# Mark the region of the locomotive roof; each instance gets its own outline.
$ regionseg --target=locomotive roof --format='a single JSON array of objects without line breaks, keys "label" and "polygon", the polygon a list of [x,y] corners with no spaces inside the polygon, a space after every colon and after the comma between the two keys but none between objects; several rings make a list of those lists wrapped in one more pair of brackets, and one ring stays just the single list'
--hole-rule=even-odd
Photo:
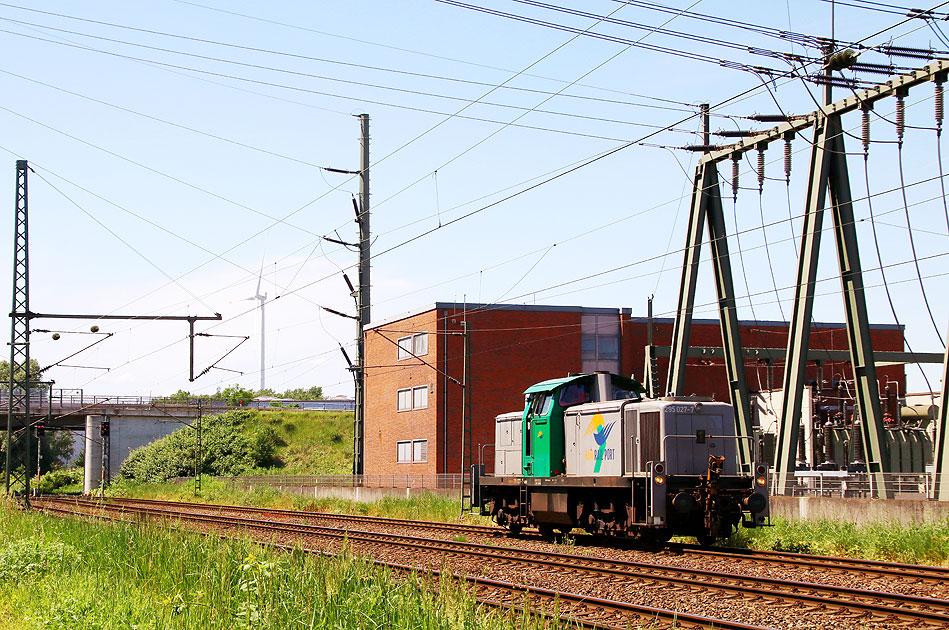
[{"label": "locomotive roof", "polygon": [[560,378],[552,379],[535,384],[528,388],[524,392],[525,394],[530,393],[550,391],[561,385],[577,381],[590,376],[590,374],[579,374]]},{"label": "locomotive roof", "polygon": [[[524,391],[525,394],[541,392],[551,391],[559,386],[593,376],[593,373],[583,373],[560,378],[547,380],[531,386]],[[625,384],[628,388],[641,394],[645,392],[645,388],[640,383],[634,379],[615,374],[610,374],[611,382]]]}]

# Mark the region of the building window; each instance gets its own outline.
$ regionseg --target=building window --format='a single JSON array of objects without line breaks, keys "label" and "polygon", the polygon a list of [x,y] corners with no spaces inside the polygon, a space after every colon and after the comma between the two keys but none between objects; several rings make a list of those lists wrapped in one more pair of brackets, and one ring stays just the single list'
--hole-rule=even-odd
[{"label": "building window", "polygon": [[428,407],[427,401],[428,395],[428,386],[424,386],[420,387],[413,388],[413,394],[412,398],[413,402],[413,409],[424,409]]},{"label": "building window", "polygon": [[413,462],[427,462],[427,440],[415,440],[413,443]]},{"label": "building window", "polygon": [[412,460],[412,441],[399,441],[397,444],[397,463],[410,463]]},{"label": "building window", "polygon": [[402,360],[411,357],[412,347],[412,336],[398,338],[398,360]]},{"label": "building window", "polygon": [[428,333],[418,333],[404,337],[398,339],[398,360],[402,360],[410,358],[414,356],[425,356],[428,352]]},{"label": "building window", "polygon": [[407,411],[415,409],[424,409],[428,407],[428,384],[420,387],[401,389],[397,391],[397,411]]},{"label": "building window", "polygon": [[407,411],[412,409],[412,389],[402,389],[398,390],[397,411]]},{"label": "building window", "polygon": [[582,315],[581,322],[581,355],[583,372],[607,371],[613,373],[620,373],[620,332],[619,317],[614,314],[593,315]]},{"label": "building window", "polygon": [[397,442],[397,463],[422,463],[427,462],[427,439],[423,440],[409,440]]}]

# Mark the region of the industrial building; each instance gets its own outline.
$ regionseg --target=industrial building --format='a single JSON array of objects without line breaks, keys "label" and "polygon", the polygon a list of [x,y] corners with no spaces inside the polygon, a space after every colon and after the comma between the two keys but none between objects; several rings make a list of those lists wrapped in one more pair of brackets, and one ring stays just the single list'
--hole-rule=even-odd
[{"label": "industrial building", "polygon": [[[631,316],[631,309],[528,305],[439,303],[420,310],[369,325],[365,331],[365,381],[364,472],[368,475],[430,475],[461,472],[463,425],[470,426],[473,464],[483,460],[491,468],[494,458],[494,417],[501,413],[523,409],[523,390],[537,382],[578,372],[607,371],[644,379],[649,319]],[[685,391],[676,394],[705,396],[728,401],[726,374],[720,354],[690,359]],[[743,348],[776,348],[782,357],[786,349],[788,326],[786,322],[744,320],[739,327]],[[753,358],[745,363],[747,381],[752,392],[781,388],[784,366]],[[847,336],[844,324],[814,323],[811,334],[811,350],[847,350]],[[813,361],[808,367],[806,380],[830,383],[853,378],[848,361]],[[903,351],[903,326],[872,325],[871,336],[875,351]],[[691,346],[716,348],[722,345],[719,321],[695,319],[692,325]],[[905,373],[902,364],[878,367],[881,393],[887,384],[905,394]],[[673,321],[670,317],[651,320],[654,345],[660,349],[671,344]],[[655,361],[659,390],[663,391],[669,361],[660,355]]]}]

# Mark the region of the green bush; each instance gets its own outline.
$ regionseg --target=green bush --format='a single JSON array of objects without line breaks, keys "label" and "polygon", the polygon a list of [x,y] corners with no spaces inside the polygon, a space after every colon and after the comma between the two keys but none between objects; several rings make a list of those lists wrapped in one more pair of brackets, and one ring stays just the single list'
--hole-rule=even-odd
[{"label": "green bush", "polygon": [[82,468],[77,467],[70,469],[60,469],[43,474],[40,479],[40,491],[46,494],[53,493],[64,488],[72,486],[78,486],[77,489],[81,489],[84,473]]},{"label": "green bush", "polygon": [[[249,424],[256,424],[258,414],[257,410],[232,410],[219,415],[206,417],[202,421],[202,470],[207,474],[218,476],[229,476],[241,474],[256,468],[272,466],[279,463],[275,455],[277,446],[282,443],[276,431],[269,427],[258,427],[250,433],[246,429]],[[185,427],[148,445],[132,451],[120,470],[120,476],[134,481],[154,483],[163,482],[175,477],[194,475],[196,447],[196,430],[191,427]]]}]

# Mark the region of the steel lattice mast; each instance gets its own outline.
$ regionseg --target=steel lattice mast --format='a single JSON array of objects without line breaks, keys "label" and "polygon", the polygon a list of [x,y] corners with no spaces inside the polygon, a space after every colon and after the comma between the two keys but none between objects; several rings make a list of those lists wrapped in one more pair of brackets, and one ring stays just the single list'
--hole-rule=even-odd
[{"label": "steel lattice mast", "polygon": [[[29,497],[30,465],[30,412],[29,299],[28,210],[28,164],[26,160],[17,160],[16,166],[15,222],[13,273],[9,377],[8,384],[8,413],[6,435],[5,489],[8,494],[22,482],[25,497]],[[14,431],[14,416],[19,413],[24,418],[23,429]]]}]

